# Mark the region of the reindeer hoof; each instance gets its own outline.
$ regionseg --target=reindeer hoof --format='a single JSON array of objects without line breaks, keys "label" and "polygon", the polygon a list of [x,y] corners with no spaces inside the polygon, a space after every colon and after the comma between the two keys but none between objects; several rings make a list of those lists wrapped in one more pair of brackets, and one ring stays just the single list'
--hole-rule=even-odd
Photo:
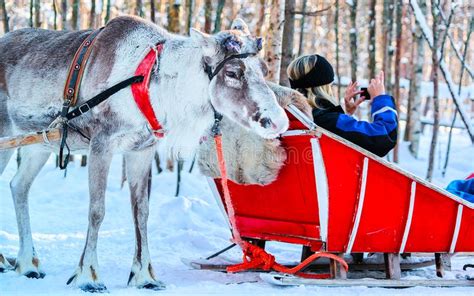
[{"label": "reindeer hoof", "polygon": [[103,284],[86,284],[82,286],[80,286],[80,289],[85,292],[94,293],[108,293],[108,291],[105,285]]},{"label": "reindeer hoof", "polygon": [[158,291],[158,290],[162,290],[166,289],[166,285],[163,282],[159,281],[155,281],[155,282],[145,284],[137,288],[142,289],[146,289]]},{"label": "reindeer hoof", "polygon": [[24,276],[28,277],[26,278],[41,279],[45,277],[45,273],[41,272],[31,271],[24,274]]}]

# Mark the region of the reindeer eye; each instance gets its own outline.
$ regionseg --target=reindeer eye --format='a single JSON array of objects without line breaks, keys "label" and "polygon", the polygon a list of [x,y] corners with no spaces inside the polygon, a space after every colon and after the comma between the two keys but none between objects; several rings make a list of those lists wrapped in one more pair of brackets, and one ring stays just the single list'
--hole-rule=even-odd
[{"label": "reindeer eye", "polygon": [[225,74],[227,77],[235,79],[239,79],[239,75],[235,72],[230,71],[226,71]]}]

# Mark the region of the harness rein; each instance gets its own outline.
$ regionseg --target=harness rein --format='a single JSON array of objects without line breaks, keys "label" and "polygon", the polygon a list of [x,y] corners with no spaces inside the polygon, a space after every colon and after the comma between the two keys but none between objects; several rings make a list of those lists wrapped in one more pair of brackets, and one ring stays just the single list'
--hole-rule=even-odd
[{"label": "harness rein", "polygon": [[[149,92],[149,85],[153,67],[162,53],[163,47],[163,43],[156,44],[156,48],[152,48],[140,63],[135,72],[135,75],[112,86],[70,111],[70,108],[75,106],[78,97],[83,74],[93,47],[94,42],[103,28],[89,34],[75,53],[72,63],[69,67],[68,74],[64,90],[64,101],[60,115],[51,125],[58,125],[62,129],[59,153],[59,165],[60,169],[66,169],[69,160],[70,150],[67,144],[68,127],[73,129],[85,138],[91,140],[78,129],[68,123],[70,120],[80,116],[107,99],[114,94],[123,89],[130,86],[135,101],[142,114],[147,120],[150,131],[158,138],[164,137],[164,131],[158,120],[151,104]],[[204,71],[208,76],[210,81],[219,73],[227,62],[233,59],[246,57],[258,54],[251,52],[247,53],[231,55],[219,62],[214,70],[207,64],[204,65]],[[211,103],[214,114],[214,123],[211,130],[213,135],[220,135],[219,124],[222,119],[222,115],[215,110]],[[66,157],[63,156],[65,147],[67,149],[67,153]],[[44,133],[43,138],[47,139]]]}]

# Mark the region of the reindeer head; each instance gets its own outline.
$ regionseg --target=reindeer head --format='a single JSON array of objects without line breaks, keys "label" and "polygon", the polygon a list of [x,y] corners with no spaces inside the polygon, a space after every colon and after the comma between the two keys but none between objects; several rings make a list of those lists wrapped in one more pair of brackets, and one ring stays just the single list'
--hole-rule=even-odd
[{"label": "reindeer head", "polygon": [[288,119],[283,109],[277,102],[274,94],[267,85],[264,78],[268,71],[266,64],[257,54],[262,48],[262,39],[250,36],[247,26],[242,20],[238,19],[233,23],[231,30],[223,31],[215,35],[208,35],[193,29],[191,36],[203,49],[203,65],[207,70],[210,79],[209,94],[210,102],[218,112],[224,115],[245,128],[253,131],[264,138],[274,138],[288,129]]}]

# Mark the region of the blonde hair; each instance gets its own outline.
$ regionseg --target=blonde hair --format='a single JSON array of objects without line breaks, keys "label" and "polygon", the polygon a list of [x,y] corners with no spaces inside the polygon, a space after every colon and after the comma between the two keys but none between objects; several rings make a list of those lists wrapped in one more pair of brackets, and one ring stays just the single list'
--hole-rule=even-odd
[{"label": "blonde hair", "polygon": [[[317,60],[317,55],[313,54],[314,55],[308,55],[302,56],[296,59],[291,62],[287,69],[287,73],[288,77],[292,80],[297,80],[303,77],[313,69],[316,64]],[[321,108],[321,105],[317,102],[322,99],[327,100],[335,106],[339,106],[339,101],[334,96],[332,91],[331,84],[328,84],[320,86],[314,87],[304,89],[309,103],[312,107]]]}]

